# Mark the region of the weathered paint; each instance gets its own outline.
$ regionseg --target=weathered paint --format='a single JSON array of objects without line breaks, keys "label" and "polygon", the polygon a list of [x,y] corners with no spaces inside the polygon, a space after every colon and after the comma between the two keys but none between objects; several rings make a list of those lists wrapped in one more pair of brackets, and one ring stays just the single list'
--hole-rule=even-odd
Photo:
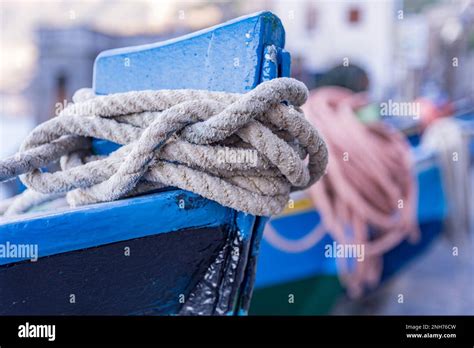
[{"label": "weathered paint", "polygon": [[291,57],[290,53],[283,49],[282,49],[278,52],[280,52],[280,58],[279,56],[280,64],[280,73],[282,77],[289,77],[291,73]]},{"label": "weathered paint", "polygon": [[[37,244],[40,257],[132,239],[156,234],[167,233],[187,228],[213,227],[229,223],[234,211],[217,203],[203,198],[196,194],[179,190],[170,191],[110,202],[79,207],[75,209],[63,209],[49,212],[16,217],[2,221],[0,237],[0,245],[8,242],[18,244]],[[16,262],[23,259],[17,258],[0,258],[0,265]]]},{"label": "weathered paint", "polygon": [[262,82],[273,79],[276,76],[285,77],[289,77],[290,73],[291,57],[289,53],[283,49],[274,45],[269,45],[264,48],[263,60],[261,78]]},{"label": "weathered paint", "polygon": [[250,307],[250,303],[252,295],[256,277],[256,271],[258,255],[259,255],[260,245],[262,238],[265,225],[269,219],[268,217],[257,217],[254,225],[253,234],[251,240],[250,240],[248,260],[244,276],[243,284],[244,284],[241,290],[241,294],[239,297],[238,311],[237,315],[247,315]]},{"label": "weathered paint", "polygon": [[127,314],[140,315],[173,314],[177,313],[190,292],[203,277],[207,270],[207,265],[214,261],[225,242],[228,226],[187,229],[171,233],[158,234],[104,245],[40,258],[36,263],[26,261],[12,264],[0,269],[0,294],[0,315],[123,315]]},{"label": "weathered paint", "polygon": [[262,67],[262,81],[266,81],[272,79],[272,76],[277,76],[279,67],[278,54],[278,49],[275,45],[270,45],[265,47],[264,51],[264,55]]},{"label": "weathered paint", "polygon": [[160,43],[104,51],[96,58],[94,73],[94,89],[97,94],[107,94],[132,90],[159,89],[178,89],[189,88],[242,93],[252,89],[261,82],[261,68],[264,47],[271,45],[284,48],[284,30],[280,20],[269,12],[260,12],[178,38]]}]

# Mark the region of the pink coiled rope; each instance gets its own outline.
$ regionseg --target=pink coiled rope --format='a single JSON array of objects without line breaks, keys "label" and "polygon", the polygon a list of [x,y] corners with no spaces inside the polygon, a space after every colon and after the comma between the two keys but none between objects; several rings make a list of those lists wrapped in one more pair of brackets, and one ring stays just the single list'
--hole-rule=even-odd
[{"label": "pink coiled rope", "polygon": [[[357,262],[354,270],[349,271],[347,260],[339,262],[341,281],[347,286],[349,294],[354,297],[361,295],[366,288],[375,286],[379,282],[383,267],[382,255],[406,239],[414,241],[420,236],[416,219],[417,190],[412,171],[412,162],[408,143],[400,133],[379,122],[368,124],[364,124],[357,119],[355,110],[366,103],[366,97],[338,87],[325,87],[312,92],[303,109],[307,118],[320,132],[327,143],[329,154],[329,161],[327,173],[318,184],[309,189],[309,193],[322,217],[321,225],[339,244],[364,244],[365,253],[363,262]],[[349,227],[352,233],[346,233]]]}]

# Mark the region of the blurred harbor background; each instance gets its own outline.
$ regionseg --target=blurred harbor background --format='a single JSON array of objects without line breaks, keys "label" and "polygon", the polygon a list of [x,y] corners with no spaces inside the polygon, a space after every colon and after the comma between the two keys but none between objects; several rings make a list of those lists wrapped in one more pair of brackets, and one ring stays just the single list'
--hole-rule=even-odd
[{"label": "blurred harbor background", "polygon": [[[272,11],[280,17],[286,29],[286,49],[292,54],[292,76],[301,80],[311,89],[326,85],[330,79],[357,92],[367,90],[375,106],[386,101],[418,101],[422,106],[422,128],[438,117],[471,111],[474,104],[474,2],[469,0],[371,0],[353,1],[293,0],[189,1],[157,0],[43,0],[0,0],[0,154],[1,158],[14,154],[18,149],[23,138],[38,124],[56,115],[58,110],[68,102],[78,88],[91,87],[93,62],[98,53],[107,49],[161,41],[214,25],[239,16],[262,10]],[[461,232],[443,224],[443,233],[421,254],[372,292],[356,300],[346,296],[336,276],[330,276],[324,283],[326,293],[320,289],[314,291],[300,278],[285,278],[286,286],[275,283],[257,286],[253,314],[474,314],[474,270],[473,223],[471,219],[469,230]],[[0,185],[0,198],[10,197],[21,189],[18,181]],[[293,307],[288,305],[287,297],[293,286],[305,288]],[[473,160],[467,167],[471,171],[465,184],[472,203],[474,172]],[[404,120],[392,120],[409,136],[411,130],[419,124]],[[339,66],[357,66],[359,73],[338,75]],[[399,301],[399,294],[404,294],[404,302]],[[318,285],[325,280],[319,276]]]}]

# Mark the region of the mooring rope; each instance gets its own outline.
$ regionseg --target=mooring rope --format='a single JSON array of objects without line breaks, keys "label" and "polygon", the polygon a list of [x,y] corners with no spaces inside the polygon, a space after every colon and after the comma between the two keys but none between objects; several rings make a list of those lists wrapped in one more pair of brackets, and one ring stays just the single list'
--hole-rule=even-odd
[{"label": "mooring rope", "polygon": [[[109,201],[166,186],[171,186],[194,192],[231,208],[257,215],[272,215],[280,212],[288,201],[290,191],[308,188],[324,174],[327,163],[327,148],[317,131],[305,119],[300,107],[307,100],[308,91],[302,82],[288,78],[280,78],[262,83],[250,92],[243,94],[194,90],[178,90],[136,91],[96,97],[89,89],[78,90],[73,98],[74,103],[68,106],[56,117],[36,127],[25,140],[17,154],[0,162],[0,182],[19,176],[29,190],[13,201],[5,211],[6,215],[17,214],[28,210],[34,205],[65,194],[69,205],[74,206]],[[106,157],[92,154],[91,138],[105,139],[123,145]],[[40,169],[60,158],[61,170],[45,173]],[[248,161],[249,154],[255,154],[255,161]]]},{"label": "mooring rope", "polygon": [[[311,123],[321,131],[328,145],[330,157],[328,173],[318,185],[309,189],[316,206],[321,213],[323,224],[337,242],[344,244],[364,245],[364,261],[356,262],[353,270],[343,258],[340,263],[342,280],[348,286],[349,294],[357,297],[368,287],[373,287],[379,283],[383,267],[383,254],[407,239],[414,241],[420,237],[416,216],[417,208],[417,185],[408,143],[403,135],[381,123],[364,124],[358,120],[354,110],[367,103],[365,97],[344,89],[327,87],[311,95],[304,109]],[[338,122],[340,127],[331,127],[331,122]],[[346,233],[349,226],[352,230],[351,234]]]},{"label": "mooring rope", "polygon": [[318,184],[310,188],[308,192],[321,216],[321,223],[305,236],[298,240],[283,238],[271,226],[267,225],[264,236],[272,245],[287,252],[303,252],[311,248],[329,233],[336,242],[343,246],[364,246],[361,262],[348,258],[337,259],[342,283],[346,285],[350,296],[357,297],[363,294],[365,289],[377,285],[383,272],[382,255],[406,239],[415,240],[418,236],[416,216],[417,193],[409,147],[408,143],[401,134],[381,123],[363,124],[355,114],[355,109],[366,104],[365,98],[346,89],[335,87],[324,87],[312,92],[303,109],[310,122],[320,131],[328,146],[329,160],[327,173]]}]

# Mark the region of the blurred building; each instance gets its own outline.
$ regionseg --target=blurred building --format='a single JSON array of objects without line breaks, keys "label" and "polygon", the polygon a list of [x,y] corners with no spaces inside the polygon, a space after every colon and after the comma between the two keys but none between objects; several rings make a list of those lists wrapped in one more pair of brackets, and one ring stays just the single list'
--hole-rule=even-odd
[{"label": "blurred building", "polygon": [[439,90],[447,95],[450,99],[455,101],[463,99],[467,97],[474,101],[474,56],[474,1],[459,0],[455,2],[437,4],[426,10],[426,15],[429,25],[430,39],[429,56],[432,58],[428,61],[424,71],[424,80],[436,85]]},{"label": "blurred building", "polygon": [[442,104],[446,99],[455,103],[456,109],[463,109],[463,104],[467,105],[472,104],[474,92],[474,2],[467,0],[443,1],[439,0],[425,3],[417,8],[408,9],[404,20],[398,23],[397,32],[398,36],[396,56],[397,66],[397,95],[405,99],[413,99],[419,96],[426,96],[436,103]]},{"label": "blurred building", "polygon": [[355,64],[367,71],[370,81],[370,90],[375,98],[379,98],[385,94],[393,84],[393,74],[394,48],[393,44],[398,11],[401,7],[401,2],[393,0],[381,1],[316,1],[312,0],[296,1],[274,0],[272,4],[274,12],[283,20],[287,35],[286,46],[293,56],[302,60],[303,68],[314,74],[323,73],[337,65],[346,65]]},{"label": "blurred building", "polygon": [[59,28],[40,28],[37,32],[37,43],[39,55],[35,75],[27,91],[34,115],[36,124],[42,122],[54,116],[57,103],[64,104],[65,101],[70,101],[74,92],[80,88],[92,86],[93,63],[98,53],[106,49],[151,43],[167,39],[170,35],[152,35],[122,36],[105,34],[85,27]]},{"label": "blurred building", "polygon": [[[440,0],[404,2],[400,0],[368,1],[290,0],[256,0],[251,1],[203,3],[195,8],[187,3],[176,3],[173,12],[173,19],[166,28],[172,31],[157,35],[122,36],[118,34],[105,34],[86,25],[61,28],[43,27],[37,31],[38,60],[35,65],[36,74],[27,92],[37,123],[54,116],[55,104],[70,100],[74,91],[80,88],[91,86],[93,61],[99,52],[106,49],[156,42],[213,24],[240,15],[260,10],[272,10],[282,19],[287,34],[286,47],[292,55],[292,75],[306,83],[310,88],[314,87],[317,78],[335,66],[356,65],[368,72],[370,92],[375,99],[393,97],[408,100],[423,94],[426,89],[438,89],[454,99],[474,93],[473,75],[474,64],[472,6],[464,6],[469,0],[444,1]],[[458,66],[453,66],[453,58],[457,58]],[[414,3],[421,4],[414,8]]]}]

